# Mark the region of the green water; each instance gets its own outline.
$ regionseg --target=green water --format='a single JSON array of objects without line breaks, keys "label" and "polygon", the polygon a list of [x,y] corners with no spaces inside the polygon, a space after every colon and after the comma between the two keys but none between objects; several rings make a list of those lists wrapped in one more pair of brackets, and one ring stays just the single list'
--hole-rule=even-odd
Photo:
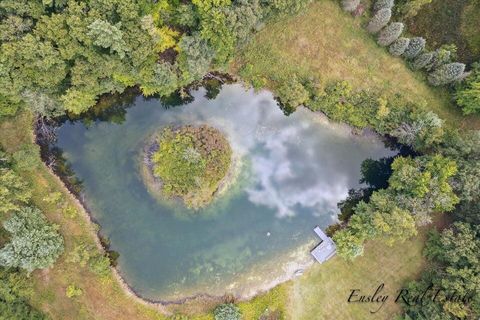
[{"label": "green water", "polygon": [[[158,300],[176,299],[200,293],[220,295],[226,292],[243,293],[291,271],[295,258],[311,261],[306,244],[311,245],[317,240],[311,230],[316,224],[324,228],[335,221],[337,213],[336,203],[346,197],[349,188],[357,187],[360,176],[360,163],[367,158],[376,159],[394,154],[373,136],[355,136],[345,127],[333,124],[305,109],[300,109],[289,117],[283,115],[270,93],[248,91],[239,85],[229,85],[224,87],[216,99],[207,100],[202,89],[194,93],[194,101],[186,105],[166,109],[159,100],[137,97],[132,108],[127,108],[124,123],[94,122],[87,125],[81,122],[66,123],[59,129],[57,146],[61,148],[76,174],[83,181],[85,202],[101,226],[101,233],[110,239],[112,249],[120,253],[119,270],[129,285],[143,297]],[[145,138],[159,128],[167,125],[203,123],[216,127],[226,134],[234,151],[242,160],[242,168],[236,182],[227,194],[204,210],[196,213],[187,210],[179,205],[175,208],[163,205],[149,195],[138,173],[140,156]]]}]

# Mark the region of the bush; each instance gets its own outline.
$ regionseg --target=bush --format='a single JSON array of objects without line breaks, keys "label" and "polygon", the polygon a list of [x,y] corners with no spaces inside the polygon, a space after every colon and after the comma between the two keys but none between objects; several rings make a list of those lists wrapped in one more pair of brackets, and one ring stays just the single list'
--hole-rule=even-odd
[{"label": "bush", "polygon": [[414,62],[412,64],[412,68],[416,70],[422,69],[427,67],[431,62],[434,56],[434,53],[430,52],[426,52],[426,53],[421,54],[415,58]]},{"label": "bush", "polygon": [[456,92],[455,97],[457,104],[461,107],[464,114],[480,113],[480,63],[476,63],[473,65],[473,69],[471,73],[461,85],[456,88]]},{"label": "bush", "polygon": [[72,298],[77,297],[82,295],[83,293],[82,289],[81,289],[77,287],[73,284],[70,284],[66,289],[66,295],[68,298]]},{"label": "bush", "polygon": [[231,303],[227,303],[225,304],[219,305],[214,311],[214,316],[215,320],[240,320],[241,318],[241,313],[238,307],[235,305]]},{"label": "bush", "polygon": [[434,51],[432,59],[429,64],[425,67],[427,71],[431,71],[434,70],[444,64],[450,63],[454,54],[452,54],[452,51],[442,48],[441,48]]},{"label": "bush", "polygon": [[360,0],[342,0],[342,4],[343,10],[348,11],[346,12],[351,12],[355,11],[360,4]]},{"label": "bush", "polygon": [[381,10],[382,9],[392,9],[394,5],[394,0],[377,0],[374,5],[374,10],[377,11]]},{"label": "bush", "polygon": [[443,65],[437,69],[432,72],[428,77],[428,82],[434,86],[438,86],[448,84],[461,78],[464,72],[465,68],[465,64],[456,62],[457,63],[451,63]]},{"label": "bush", "polygon": [[57,259],[63,251],[64,247],[62,238],[57,231],[57,227],[49,223],[45,218],[39,209],[27,207],[16,213],[8,220],[4,222],[4,227],[11,235],[11,239],[0,251],[0,265],[8,267],[18,267],[31,272],[36,269],[40,269],[50,267]]},{"label": "bush", "polygon": [[35,144],[23,144],[21,149],[13,153],[13,158],[15,163],[15,167],[20,170],[33,170],[37,168],[40,164],[40,147]]},{"label": "bush", "polygon": [[391,44],[396,40],[397,40],[402,33],[404,28],[404,24],[399,22],[394,22],[389,25],[383,29],[380,33],[378,37],[377,43],[381,46],[387,46]]},{"label": "bush", "polygon": [[387,8],[383,9],[382,9],[375,13],[375,14],[370,21],[367,27],[367,30],[371,33],[376,33],[378,32],[388,24],[391,18],[392,14],[391,9]]},{"label": "bush", "polygon": [[399,56],[403,54],[409,45],[411,39],[402,37],[396,40],[390,45],[389,50],[390,54],[391,54],[395,56]]},{"label": "bush", "polygon": [[420,37],[416,37],[411,39],[407,48],[403,54],[404,57],[408,59],[412,59],[416,57],[424,50],[426,42],[424,38]]},{"label": "bush", "polygon": [[307,101],[309,97],[309,93],[296,77],[292,77],[287,81],[283,82],[281,86],[278,88],[277,93],[281,103],[283,105],[282,108],[286,113],[293,112],[298,106],[303,104]]}]

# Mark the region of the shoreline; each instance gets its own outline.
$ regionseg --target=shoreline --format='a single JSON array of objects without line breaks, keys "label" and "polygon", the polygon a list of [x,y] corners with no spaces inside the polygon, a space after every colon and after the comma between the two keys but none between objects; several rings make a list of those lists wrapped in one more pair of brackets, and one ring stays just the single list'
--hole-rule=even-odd
[{"label": "shoreline", "polygon": [[[167,315],[173,314],[168,306],[185,306],[192,303],[201,305],[202,309],[206,308],[210,305],[220,303],[233,296],[228,294],[218,295],[213,295],[206,293],[201,293],[176,299],[167,300],[157,299],[151,299],[144,297],[135,290],[126,280],[119,267],[110,266],[112,274],[124,292],[138,302],[156,309]],[[100,240],[101,227],[96,221],[88,207],[82,194],[75,192],[73,186],[68,184],[68,180],[49,166],[47,162],[48,156],[53,154],[47,152],[50,150],[44,146],[40,140],[41,133],[35,128],[35,143],[39,144],[42,148],[42,161],[46,168],[65,189],[72,197],[75,204],[89,225],[89,231],[93,237],[98,248],[102,253],[106,253],[107,249],[102,244]],[[290,281],[298,276],[297,271],[306,271],[315,261],[311,260],[304,264],[304,268],[281,270],[280,275],[276,276],[266,283],[249,286],[249,292],[238,295],[234,295],[236,301],[247,301],[270,290],[280,284]],[[351,135],[373,135],[383,138],[388,138],[370,130],[363,130],[357,134],[352,127],[342,123],[333,122],[324,114],[320,112],[312,112],[312,115],[319,118],[320,121],[326,121],[347,126],[350,130]],[[233,165],[234,159],[234,153],[232,153],[232,163],[231,168],[238,167]],[[230,168],[226,176],[231,176]],[[309,249],[305,253],[310,256]],[[228,188],[228,183],[223,187]]]}]

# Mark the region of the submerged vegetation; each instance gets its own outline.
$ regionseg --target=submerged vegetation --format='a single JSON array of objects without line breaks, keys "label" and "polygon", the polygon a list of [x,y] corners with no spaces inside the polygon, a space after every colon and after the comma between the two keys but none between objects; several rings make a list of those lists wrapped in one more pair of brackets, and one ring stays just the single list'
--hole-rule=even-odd
[{"label": "submerged vegetation", "polygon": [[195,126],[185,126],[177,128],[165,128],[158,135],[154,142],[156,150],[148,156],[151,163],[153,175],[160,180],[161,192],[166,198],[179,198],[190,208],[197,209],[210,203],[219,189],[231,165],[232,151],[228,142],[220,131],[207,125]]}]

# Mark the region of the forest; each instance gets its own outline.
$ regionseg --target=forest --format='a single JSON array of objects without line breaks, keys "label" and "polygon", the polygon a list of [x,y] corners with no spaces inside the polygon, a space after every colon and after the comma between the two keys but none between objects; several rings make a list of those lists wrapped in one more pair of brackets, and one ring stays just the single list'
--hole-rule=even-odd
[{"label": "forest", "polygon": [[[447,291],[474,295],[467,304],[440,299],[422,307],[403,305],[401,319],[477,319],[480,315],[480,215],[480,135],[478,117],[480,113],[480,0],[465,0],[457,27],[459,35],[450,42],[435,38],[435,32],[428,30],[429,9],[438,0],[342,0],[337,2],[349,19],[363,19],[361,25],[382,50],[403,63],[448,105],[441,115],[431,104],[397,88],[391,93],[379,88],[361,88],[342,78],[325,81],[319,73],[293,72],[269,74],[254,47],[256,34],[260,34],[270,25],[279,24],[307,11],[312,2],[319,3],[328,0],[194,0],[190,1],[170,0],[1,0],[0,5],[0,123],[7,124],[29,113],[33,118],[28,130],[33,130],[35,125],[64,117],[76,118],[86,114],[107,96],[121,94],[133,87],[146,97],[188,96],[191,86],[200,84],[204,77],[224,73],[234,73],[249,87],[272,90],[284,114],[290,115],[303,106],[334,121],[348,124],[356,131],[370,129],[408,150],[385,163],[365,161],[361,171],[366,188],[351,191],[347,199],[339,204],[339,222],[327,229],[337,245],[338,256],[353,263],[369,249],[364,244],[375,241],[391,245],[414,237],[444,212],[451,221],[443,230],[430,230],[424,253],[428,262],[419,279],[406,284],[412,292],[421,292],[431,284]],[[96,245],[81,243],[67,249],[61,227],[47,218],[38,202],[60,209],[65,216],[77,216],[76,209],[67,204],[62,193],[52,192],[39,199],[28,176],[33,176],[45,165],[40,158],[40,147],[28,140],[11,152],[2,144],[0,152],[0,319],[48,319],[46,309],[30,303],[34,290],[29,281],[32,271],[51,268],[59,259],[84,266],[97,275],[106,275],[115,264],[114,252],[97,252]],[[215,320],[240,319],[241,313],[234,301],[227,301],[212,310]],[[70,300],[82,295],[82,289],[70,283],[65,293]],[[469,123],[468,128],[458,126],[451,113]],[[283,64],[272,56],[268,63]]]}]

